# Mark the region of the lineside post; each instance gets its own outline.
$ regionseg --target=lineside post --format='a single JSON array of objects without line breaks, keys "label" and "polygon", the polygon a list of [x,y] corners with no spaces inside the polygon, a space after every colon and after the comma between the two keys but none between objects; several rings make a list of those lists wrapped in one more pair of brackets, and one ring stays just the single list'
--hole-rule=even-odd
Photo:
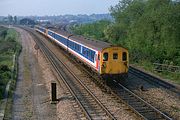
[{"label": "lineside post", "polygon": [[39,47],[37,43],[34,47],[37,52],[37,61],[38,59],[38,53]]},{"label": "lineside post", "polygon": [[51,83],[51,103],[54,104],[57,102],[57,96],[56,83],[57,82],[53,81]]}]

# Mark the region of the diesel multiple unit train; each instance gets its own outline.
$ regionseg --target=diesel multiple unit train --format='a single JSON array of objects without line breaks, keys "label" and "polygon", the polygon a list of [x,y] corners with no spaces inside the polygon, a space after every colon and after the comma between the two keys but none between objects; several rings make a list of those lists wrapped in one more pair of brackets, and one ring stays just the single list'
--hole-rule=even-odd
[{"label": "diesel multiple unit train", "polygon": [[95,40],[91,40],[83,37],[70,34],[62,30],[59,30],[51,29],[39,26],[35,26],[35,30],[39,32],[49,38],[63,48],[68,52],[69,52],[86,65],[90,67],[94,71],[102,76],[106,78],[109,77],[115,77],[115,78],[124,76],[123,77],[123,78],[127,76],[128,72],[129,64],[129,57],[128,50],[125,48],[118,46],[113,46],[112,44],[100,41]]}]

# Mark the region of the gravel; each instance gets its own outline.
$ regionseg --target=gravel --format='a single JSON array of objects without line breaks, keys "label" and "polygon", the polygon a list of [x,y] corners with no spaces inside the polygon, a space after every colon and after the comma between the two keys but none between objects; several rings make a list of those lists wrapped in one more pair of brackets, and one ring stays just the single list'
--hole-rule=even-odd
[{"label": "gravel", "polygon": [[[178,94],[173,93],[167,89],[157,87],[151,84],[150,84],[144,80],[134,75],[130,74],[129,77],[128,81],[126,81],[126,87],[130,89],[140,96],[146,101],[151,104],[155,107],[159,109],[160,109],[160,111],[164,112],[171,116],[172,118],[176,119],[180,119],[180,97],[176,95]],[[142,84],[144,89],[142,92],[139,88]]]},{"label": "gravel", "polygon": [[163,90],[159,88],[152,88],[154,89],[150,89],[147,91],[142,92],[141,96],[150,103],[157,107],[161,109],[161,111],[163,111],[169,114],[175,119],[180,119],[180,99],[176,97],[167,91]]}]

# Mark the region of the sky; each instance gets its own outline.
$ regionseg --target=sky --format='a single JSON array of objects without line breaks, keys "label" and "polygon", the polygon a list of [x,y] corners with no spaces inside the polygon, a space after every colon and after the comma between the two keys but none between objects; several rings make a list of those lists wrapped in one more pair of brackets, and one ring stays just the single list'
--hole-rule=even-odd
[{"label": "sky", "polygon": [[0,0],[0,16],[14,15],[21,16],[40,15],[38,16],[51,15],[60,15],[71,14],[75,15],[80,14],[94,14],[92,13],[98,14],[105,13],[109,13],[109,9],[111,5],[112,6],[117,5],[119,0]]}]

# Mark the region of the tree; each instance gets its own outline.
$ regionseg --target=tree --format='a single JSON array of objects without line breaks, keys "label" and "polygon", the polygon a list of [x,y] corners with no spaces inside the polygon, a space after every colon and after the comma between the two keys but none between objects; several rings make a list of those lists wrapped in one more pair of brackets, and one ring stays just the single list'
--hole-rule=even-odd
[{"label": "tree", "polygon": [[4,31],[0,31],[0,37],[1,35],[3,39],[4,37],[4,40],[7,34],[7,30],[2,30]]},{"label": "tree", "polygon": [[[114,27],[110,28],[111,29],[113,30],[112,34],[116,34],[114,39],[112,36],[113,35],[110,35],[111,39],[118,41],[121,43],[125,44],[125,40],[127,39],[129,31],[129,27],[134,24],[136,23],[136,22],[143,13],[144,12],[144,8],[145,2],[142,0],[121,0],[115,7],[111,7],[110,12],[111,10],[111,14],[115,19]],[[109,31],[111,31],[110,29]]]},{"label": "tree", "polygon": [[180,1],[162,0],[121,0],[117,5],[111,8],[111,15],[115,18],[115,23],[109,27],[105,30],[106,34],[106,37],[112,41],[116,41],[116,43],[119,43],[129,48],[130,53],[131,57],[131,60],[139,60],[146,59],[149,61],[153,62],[157,61],[162,63],[165,60],[171,61],[176,64],[180,64],[180,50],[180,23]]},{"label": "tree", "polygon": [[102,20],[92,23],[87,24],[77,25],[72,28],[73,32],[80,35],[84,35],[86,37],[90,37],[94,39],[100,39],[106,41],[105,37],[105,33],[104,31],[105,29],[111,22],[107,20]]},{"label": "tree", "polygon": [[10,15],[8,15],[8,20],[9,24],[12,24],[13,20],[13,17]]},{"label": "tree", "polygon": [[[128,48],[130,53],[130,60],[135,61],[142,61],[157,62],[162,63],[165,61],[169,61],[169,63],[173,63],[176,65],[180,65],[180,8],[180,4],[179,0],[121,0],[118,4],[110,9],[111,13],[115,20],[112,24],[104,25],[107,27],[98,27],[102,25],[98,23],[94,23],[90,25],[83,25],[77,28],[77,32],[81,34],[81,35],[92,36],[95,38],[103,37],[106,40],[114,44],[120,44]],[[98,31],[102,31],[103,28],[103,35]]]},{"label": "tree", "polygon": [[17,24],[17,16],[14,16],[14,24]]}]

